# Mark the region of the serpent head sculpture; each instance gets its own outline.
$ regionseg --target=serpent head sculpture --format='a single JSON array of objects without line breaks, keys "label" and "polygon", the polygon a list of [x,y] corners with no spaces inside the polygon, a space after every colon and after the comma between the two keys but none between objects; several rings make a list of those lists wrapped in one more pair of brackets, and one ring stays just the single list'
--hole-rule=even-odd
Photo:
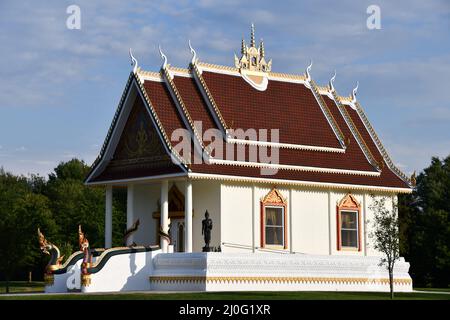
[{"label": "serpent head sculpture", "polygon": [[61,267],[61,262],[63,259],[65,257],[60,255],[60,251],[58,247],[47,240],[38,227],[38,237],[40,248],[42,252],[51,256],[49,262],[46,267],[46,272],[49,273],[58,269]]}]

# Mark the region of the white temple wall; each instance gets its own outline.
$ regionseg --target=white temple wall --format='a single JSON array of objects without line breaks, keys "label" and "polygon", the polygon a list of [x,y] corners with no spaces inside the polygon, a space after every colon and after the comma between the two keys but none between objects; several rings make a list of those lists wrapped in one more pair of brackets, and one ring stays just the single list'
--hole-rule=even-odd
[{"label": "white temple wall", "polygon": [[[252,189],[250,185],[236,184],[221,184],[221,242],[226,244],[222,245],[222,252],[248,252],[252,250]],[[255,217],[255,218],[259,221],[259,217]],[[259,227],[259,222],[257,224]]]},{"label": "white temple wall", "polygon": [[[373,228],[373,216],[369,209],[372,200],[369,193],[352,193],[361,206],[360,242],[361,250],[338,250],[337,239],[337,204],[348,194],[344,192],[339,192],[328,190],[307,189],[303,187],[292,187],[290,188],[277,188],[286,199],[288,203],[286,216],[287,222],[287,234],[288,248],[282,251],[310,254],[330,255],[345,255],[368,256],[381,255],[373,247],[369,235]],[[260,245],[261,234],[260,202],[262,198],[270,192],[271,188],[260,185],[255,185],[255,205],[254,226],[252,226],[252,185],[243,183],[223,183],[221,187],[221,242],[226,243],[222,248],[224,252],[250,252],[254,243],[257,252]],[[389,196],[387,206],[392,207],[392,194],[384,194],[378,193],[378,196]],[[291,230],[290,222],[292,222],[292,239],[290,234]],[[254,235],[254,242],[251,240]]]},{"label": "white temple wall", "polygon": [[159,245],[159,239],[156,239],[157,224],[160,222],[156,219],[153,219],[152,214],[158,210],[158,201],[160,197],[160,184],[136,184],[134,187],[134,221],[138,219],[141,221],[137,231],[133,234],[133,241],[138,245]]},{"label": "white temple wall", "polygon": [[328,192],[292,188],[292,223],[293,227],[292,234],[292,251],[309,254],[329,254],[329,247]]},{"label": "white temple wall", "polygon": [[[192,224],[193,236],[193,252],[201,252],[205,244],[202,232],[202,220],[205,218],[204,215],[207,209],[213,222],[213,228],[211,232],[212,237],[210,243],[210,247],[218,247],[221,242],[222,221],[221,220],[221,210],[220,203],[221,205],[220,182],[216,181],[193,181],[192,184],[193,210],[193,219]],[[180,185],[180,190],[184,190],[183,185]]]}]

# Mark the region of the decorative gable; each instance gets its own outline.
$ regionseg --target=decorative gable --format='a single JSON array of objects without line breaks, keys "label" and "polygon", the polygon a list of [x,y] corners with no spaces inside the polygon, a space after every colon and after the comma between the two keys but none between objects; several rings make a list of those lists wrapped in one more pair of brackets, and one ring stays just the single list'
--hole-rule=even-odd
[{"label": "decorative gable", "polygon": [[338,206],[341,210],[343,208],[350,209],[358,209],[360,208],[360,204],[359,203],[353,195],[349,193],[343,198],[339,201]]},{"label": "decorative gable", "polygon": [[267,203],[274,204],[280,204],[284,205],[288,203],[287,202],[286,200],[276,188],[274,188],[260,201],[264,204],[269,204]]}]

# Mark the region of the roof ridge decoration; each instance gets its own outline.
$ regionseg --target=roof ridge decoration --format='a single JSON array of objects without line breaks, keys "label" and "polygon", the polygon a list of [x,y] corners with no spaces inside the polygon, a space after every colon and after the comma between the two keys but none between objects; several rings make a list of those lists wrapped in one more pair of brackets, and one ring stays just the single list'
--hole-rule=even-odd
[{"label": "roof ridge decoration", "polygon": [[336,136],[339,142],[344,149],[346,149],[348,144],[348,141],[341,130],[336,120],[332,114],[322,96],[319,91],[319,89],[317,85],[314,80],[310,79],[309,82],[310,88],[320,107]]},{"label": "roof ridge decoration", "polygon": [[345,107],[342,105],[340,96],[337,93],[334,87],[333,83],[336,77],[336,70],[333,76],[330,80],[330,92],[338,108],[349,128],[370,164],[375,167],[378,171],[382,171],[384,164],[383,160],[380,161],[376,160],[374,156],[367,145],[361,134],[354,123]]},{"label": "roof ridge decoration", "polygon": [[358,114],[376,145],[382,155],[384,160],[390,169],[392,171],[401,179],[406,182],[411,186],[415,186],[415,173],[409,178],[406,174],[401,171],[394,163],[387,152],[382,143],[368,119],[362,107],[358,101],[356,101],[356,95],[355,97],[354,104],[356,108]]},{"label": "roof ridge decoration", "polygon": [[204,90],[200,90],[204,99],[206,103],[212,110],[213,115],[218,119],[220,125],[225,133],[226,133],[229,128],[224,119],[205,81],[202,75],[202,71],[198,68],[200,63],[197,58],[197,60],[190,64],[190,69],[193,74],[194,81]]},{"label": "roof ridge decoration", "polygon": [[195,62],[198,60],[196,52],[193,48],[191,44],[191,42],[192,41],[188,40],[188,44],[192,55],[191,64],[197,63]]},{"label": "roof ridge decoration", "polygon": [[306,79],[309,83],[311,81],[311,77],[310,73],[313,63],[312,59],[311,58],[310,63],[306,69]]},{"label": "roof ridge decoration", "polygon": [[256,48],[255,37],[255,30],[253,22],[251,25],[251,35],[250,46],[247,46],[244,39],[242,39],[241,48],[241,57],[240,59],[234,54],[235,65],[239,70],[244,80],[245,80],[256,89],[262,91],[266,90],[268,83],[268,74],[271,70],[272,60],[266,63],[265,56],[264,43],[262,39],[260,41],[260,45]]},{"label": "roof ridge decoration", "polygon": [[359,87],[359,81],[357,81],[356,84],[355,88],[352,91],[351,97],[351,101],[354,105],[356,102],[356,97],[357,91]]},{"label": "roof ridge decoration", "polygon": [[133,56],[132,51],[131,47],[130,49],[129,47],[129,53],[131,61],[131,66],[133,66],[133,73],[136,73],[138,67],[138,63],[137,59]]},{"label": "roof ridge decoration", "polygon": [[210,147],[206,147],[203,142],[201,136],[196,128],[193,120],[177,88],[169,71],[169,68],[167,62],[167,56],[163,55],[160,48],[161,55],[164,60],[164,63],[161,69],[162,76],[165,76],[166,83],[169,87],[169,91],[181,109],[183,114],[197,141],[200,145],[200,149],[205,150],[209,156],[210,152]]}]

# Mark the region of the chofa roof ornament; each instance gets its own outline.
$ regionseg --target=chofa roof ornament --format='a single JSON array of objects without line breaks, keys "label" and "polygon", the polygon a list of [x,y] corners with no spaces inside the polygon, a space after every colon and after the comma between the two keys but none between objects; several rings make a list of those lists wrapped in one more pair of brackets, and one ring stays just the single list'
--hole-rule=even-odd
[{"label": "chofa roof ornament", "polygon": [[164,62],[163,61],[162,69],[165,69],[167,66],[167,59],[166,55],[162,52],[161,46],[159,44],[159,50],[161,57],[162,58]]},{"label": "chofa roof ornament", "polygon": [[335,91],[334,84],[334,83],[336,76],[336,71],[335,69],[334,74],[330,80],[329,83],[330,90],[331,92]]},{"label": "chofa roof ornament", "polygon": [[306,76],[308,82],[312,81],[311,80],[311,76],[310,73],[313,63],[312,59],[311,61],[310,59],[310,63],[306,69],[306,74],[307,78]]},{"label": "chofa roof ornament", "polygon": [[193,48],[191,44],[191,42],[192,41],[188,40],[189,47],[192,55],[191,64],[195,64],[197,60],[197,56],[196,52]]},{"label": "chofa roof ornament", "polygon": [[133,73],[136,73],[138,67],[138,63],[137,59],[133,56],[131,47],[129,50],[130,60],[131,58],[131,64],[133,67]]},{"label": "chofa roof ornament", "polygon": [[355,103],[356,101],[356,96],[359,85],[359,81],[356,82],[356,87],[352,90],[351,99],[352,103]]}]

